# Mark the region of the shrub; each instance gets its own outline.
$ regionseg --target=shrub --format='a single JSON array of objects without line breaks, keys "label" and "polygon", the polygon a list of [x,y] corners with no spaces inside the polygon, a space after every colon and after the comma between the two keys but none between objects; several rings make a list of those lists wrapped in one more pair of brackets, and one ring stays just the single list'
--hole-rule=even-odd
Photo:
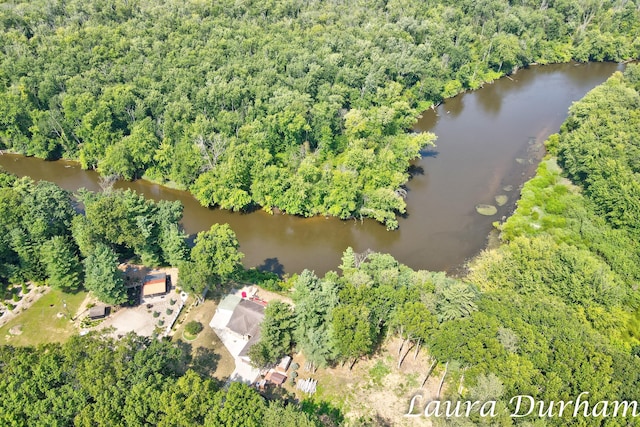
[{"label": "shrub", "polygon": [[156,311],[153,312],[153,317],[156,318],[160,316],[160,312]]},{"label": "shrub", "polygon": [[187,323],[185,327],[185,330],[188,334],[192,335],[196,335],[203,330],[203,326],[200,322],[194,321],[190,321],[192,322]]},{"label": "shrub", "polygon": [[171,315],[173,312],[173,310],[169,308],[167,308],[166,313],[167,315]]},{"label": "shrub", "polygon": [[382,382],[383,378],[391,372],[388,366],[387,366],[380,360],[368,371],[372,381],[378,386],[382,386]]},{"label": "shrub", "polygon": [[283,283],[280,278],[276,273],[266,271],[262,271],[255,268],[251,268],[241,272],[238,279],[241,281],[256,284],[267,290],[279,292],[285,289],[282,285]]}]

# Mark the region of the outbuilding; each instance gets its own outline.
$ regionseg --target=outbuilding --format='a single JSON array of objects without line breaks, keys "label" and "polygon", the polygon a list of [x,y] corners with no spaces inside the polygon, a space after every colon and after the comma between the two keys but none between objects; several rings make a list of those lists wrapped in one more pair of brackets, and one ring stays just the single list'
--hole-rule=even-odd
[{"label": "outbuilding", "polygon": [[88,316],[90,320],[95,320],[102,319],[108,316],[109,312],[110,312],[110,308],[106,306],[93,306],[89,311],[89,312]]},{"label": "outbuilding", "polygon": [[168,283],[168,277],[166,273],[154,273],[146,276],[143,283],[142,290],[142,298],[147,297],[163,295],[167,293]]}]

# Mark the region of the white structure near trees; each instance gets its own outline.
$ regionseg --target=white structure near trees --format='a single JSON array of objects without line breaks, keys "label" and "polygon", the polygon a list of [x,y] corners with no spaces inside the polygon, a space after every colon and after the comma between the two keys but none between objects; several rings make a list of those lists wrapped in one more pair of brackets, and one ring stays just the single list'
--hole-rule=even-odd
[{"label": "white structure near trees", "polygon": [[235,369],[231,376],[231,381],[240,381],[251,384],[260,376],[260,371],[251,365],[248,355],[249,348],[260,339],[260,325],[264,319],[264,306],[236,295],[227,295],[220,303],[209,325],[218,336],[235,360]]}]

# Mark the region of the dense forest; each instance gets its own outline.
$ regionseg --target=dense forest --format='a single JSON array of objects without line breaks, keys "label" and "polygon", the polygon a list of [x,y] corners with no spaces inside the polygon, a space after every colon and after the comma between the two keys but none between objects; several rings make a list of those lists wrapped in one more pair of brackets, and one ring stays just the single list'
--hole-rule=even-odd
[{"label": "dense forest", "polygon": [[[353,364],[377,350],[387,333],[400,337],[405,344],[398,357],[399,367],[410,348],[425,348],[435,364],[448,364],[449,385],[445,398],[456,400],[500,400],[503,409],[511,396],[526,394],[542,401],[573,400],[585,390],[592,405],[599,400],[640,401],[640,264],[639,229],[640,171],[640,65],[629,65],[624,75],[619,72],[571,107],[569,116],[560,133],[547,140],[550,155],[539,165],[536,177],[526,183],[515,214],[499,226],[502,242],[498,248],[485,251],[472,263],[468,276],[459,280],[437,273],[410,270],[386,254],[344,252],[340,274],[330,272],[320,279],[307,270],[283,285],[292,287],[295,308],[282,303],[268,305],[260,342],[251,349],[253,362],[266,366],[294,348],[304,351],[306,358],[319,367],[337,363]],[[550,417],[543,425],[636,425],[630,417],[616,419],[558,416]],[[511,419],[505,410],[499,418],[481,418],[476,411],[471,420],[453,419],[445,425],[489,424],[509,425],[534,419]]]},{"label": "dense forest", "polygon": [[90,336],[76,337],[64,344],[50,344],[35,349],[0,346],[0,389],[3,397],[0,401],[0,423],[4,426],[156,426],[169,427],[173,426],[312,427],[321,425],[316,417],[303,412],[296,406],[278,401],[268,402],[254,390],[241,383],[232,383],[226,388],[207,377],[207,373],[192,369],[197,363],[184,348],[158,340],[129,335],[118,341],[104,337]]},{"label": "dense forest", "polygon": [[627,59],[640,57],[640,9],[631,1],[550,0],[513,2],[504,0],[411,2],[402,0],[237,2],[229,0],[215,2],[130,0],[126,1],[42,1],[4,2],[0,21],[0,148],[49,159],[78,159],[83,167],[126,179],[142,177],[190,190],[203,205],[239,210],[257,207],[305,216],[371,217],[391,228],[397,227],[396,214],[405,212],[404,190],[409,162],[434,140],[433,135],[407,132],[421,110],[463,90],[471,89],[531,63]]}]

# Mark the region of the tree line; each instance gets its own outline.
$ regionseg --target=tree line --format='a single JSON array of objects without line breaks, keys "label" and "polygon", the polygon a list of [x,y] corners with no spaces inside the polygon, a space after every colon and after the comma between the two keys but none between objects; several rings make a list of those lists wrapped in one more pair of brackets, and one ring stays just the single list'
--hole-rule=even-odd
[{"label": "tree line", "polygon": [[468,282],[451,278],[442,273],[415,271],[399,263],[391,255],[372,252],[358,253],[349,248],[344,252],[340,267],[342,275],[330,271],[321,279],[308,269],[290,279],[294,308],[285,302],[272,302],[266,308],[265,319],[261,326],[261,339],[250,350],[251,361],[261,367],[275,364],[281,357],[295,349],[302,350],[314,369],[342,363],[352,367],[362,358],[373,354],[388,334],[399,335],[408,346],[400,350],[403,357],[411,346],[417,350],[431,340],[440,325],[468,317],[477,310],[480,294],[476,286]]},{"label": "tree line", "polygon": [[226,0],[215,3],[137,0],[133,1],[35,1],[6,3],[0,21],[0,148],[49,159],[78,159],[82,167],[127,179],[144,178],[189,189],[203,205],[243,211],[257,206],[296,215],[333,215],[341,218],[371,217],[391,228],[397,227],[396,214],[405,212],[404,190],[409,162],[434,141],[433,135],[407,133],[420,112],[444,99],[532,63],[620,60],[639,57],[640,11],[632,1],[553,0],[512,2],[507,0],[411,2],[402,0],[241,2]]}]

